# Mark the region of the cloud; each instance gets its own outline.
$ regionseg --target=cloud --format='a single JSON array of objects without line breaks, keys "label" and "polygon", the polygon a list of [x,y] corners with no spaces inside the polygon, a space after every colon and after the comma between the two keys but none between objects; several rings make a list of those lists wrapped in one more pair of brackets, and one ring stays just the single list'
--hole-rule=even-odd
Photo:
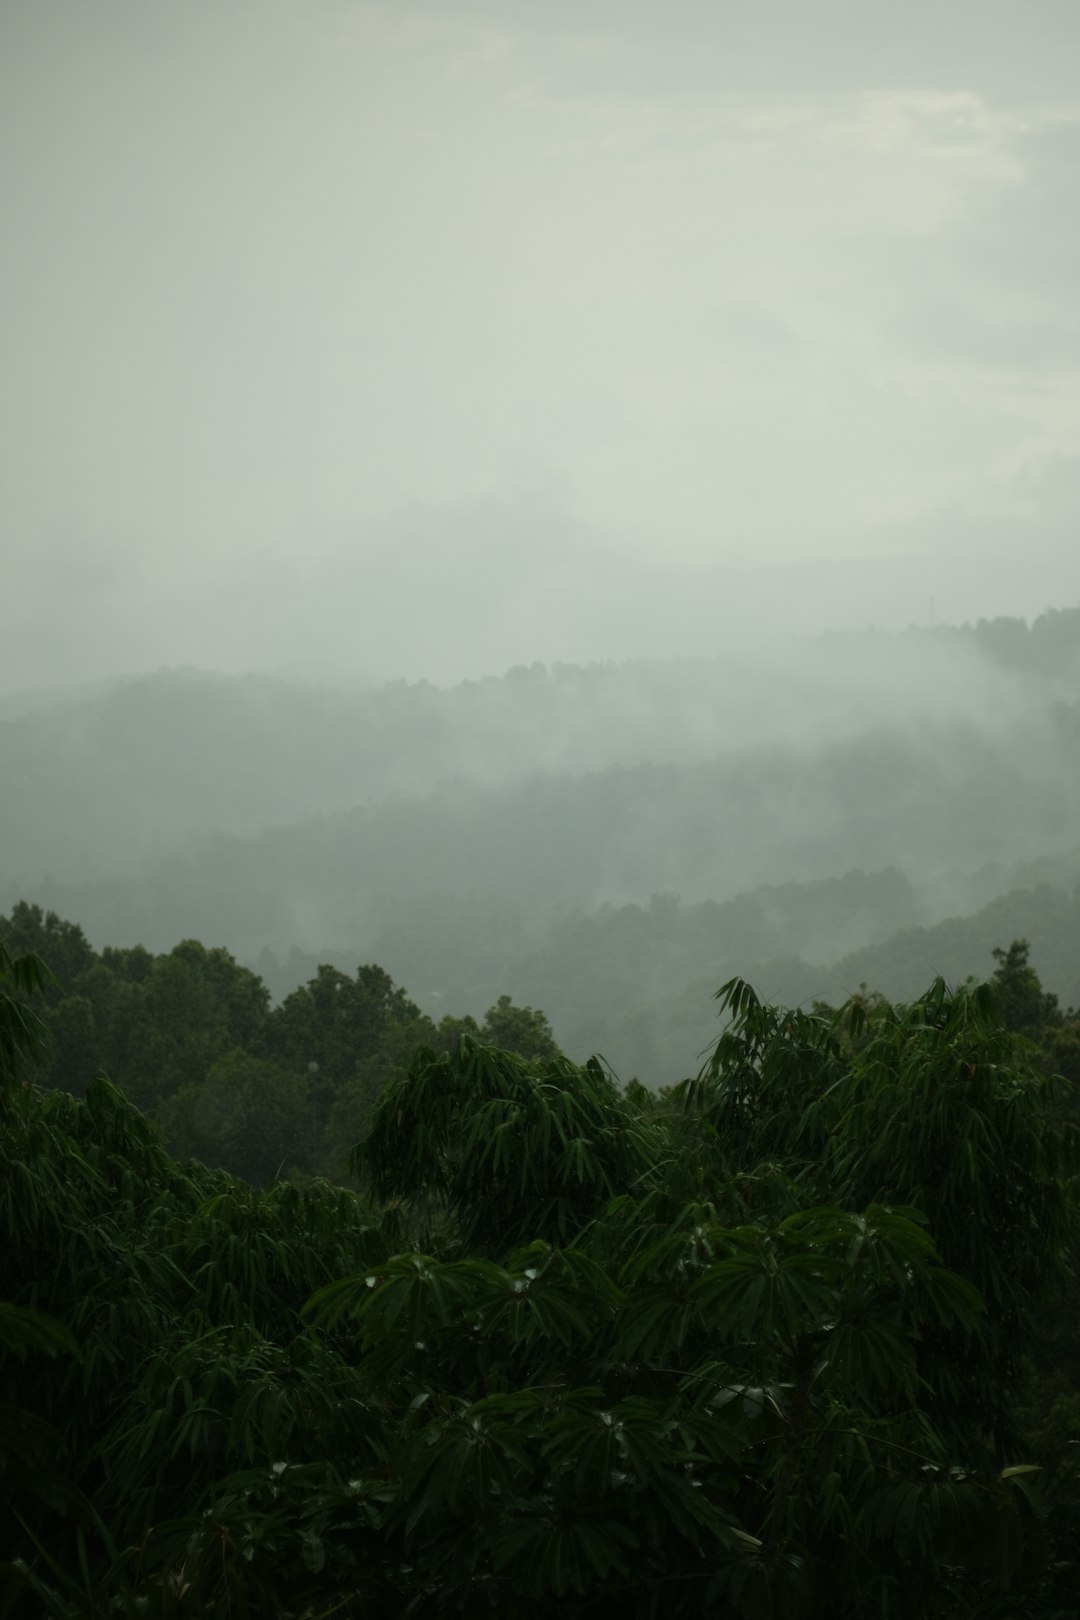
[{"label": "cloud", "polygon": [[[983,511],[992,489],[1075,449],[1080,409],[1078,341],[1080,113],[1064,62],[1077,11],[1046,0],[1019,25],[1000,0],[984,0],[975,30],[941,6],[689,4],[662,13],[594,0],[574,8],[466,0],[458,7],[306,0],[76,5],[13,12],[0,68],[0,170],[8,221],[0,331],[0,530],[8,668],[48,662],[43,625],[76,579],[82,603],[63,606],[67,654],[92,661],[264,659],[371,610],[364,634],[384,668],[451,667],[457,619],[477,652],[511,661],[515,625],[531,657],[588,656],[588,647],[674,644],[639,606],[650,598],[677,624],[694,570],[740,579],[825,558],[886,560],[942,514]],[[620,632],[595,627],[613,601]]]}]

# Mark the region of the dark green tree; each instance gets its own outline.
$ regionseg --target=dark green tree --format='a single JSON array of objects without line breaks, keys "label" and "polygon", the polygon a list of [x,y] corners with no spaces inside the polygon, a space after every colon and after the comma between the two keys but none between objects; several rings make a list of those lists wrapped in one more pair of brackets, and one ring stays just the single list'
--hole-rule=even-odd
[{"label": "dark green tree", "polygon": [[[100,1075],[80,1098],[22,1083],[40,1060],[39,974],[5,958],[0,1017],[5,1084],[0,1153],[4,1306],[0,1310],[0,1596],[6,1619],[112,1620],[115,1615],[405,1616],[646,1617],[811,1620],[1047,1619],[1074,1600],[1067,1541],[1040,1588],[1032,1460],[1011,1445],[1016,1357],[1055,1277],[1075,1210],[1075,1144],[1026,1042],[1001,1027],[995,987],[933,988],[902,1007],[864,997],[831,1016],[766,1007],[738,980],[723,992],[729,1024],[703,1074],[660,1099],[622,1092],[602,1066],[502,1052],[465,1035],[451,1051],[427,1050],[383,1086],[356,1160],[382,1214],[346,1189],[276,1182],[261,1193],[219,1170],[172,1161],[154,1128]],[[237,1053],[212,1065],[225,1099],[272,1094],[269,1059]]]},{"label": "dark green tree", "polygon": [[488,1047],[465,1035],[451,1053],[418,1052],[410,1071],[385,1087],[373,1110],[368,1131],[354,1158],[354,1167],[381,1200],[411,1200],[447,1212],[451,1229],[465,1250],[496,1254],[534,1238],[567,1243],[619,1193],[649,1176],[662,1144],[649,1116],[624,1096],[596,1059],[581,1068],[560,1055],[543,1061]]},{"label": "dark green tree", "polygon": [[922,1211],[945,1263],[973,1283],[989,1306],[977,1332],[968,1326],[926,1337],[920,1368],[934,1394],[936,1419],[1000,1456],[1015,1440],[1010,1414],[1039,1305],[1060,1282],[1065,1269],[1074,1209],[1068,1186],[1078,1162],[1075,1132],[1058,1129],[1054,1087],[1041,1070],[1028,1043],[1003,1027],[996,985],[968,985],[950,992],[941,980],[911,1004],[896,1005],[862,994],[832,1015],[764,1007],[747,984],[733,980],[720,994],[731,1021],[701,1075],[677,1095],[706,1122],[732,1174],[747,1180],[748,1197],[778,1186],[781,1209],[831,1199],[850,1209],[876,1203]]},{"label": "dark green tree", "polygon": [[194,1158],[209,1166],[226,1168],[256,1187],[264,1187],[294,1171],[313,1172],[321,1143],[312,1139],[309,1075],[296,1075],[236,1048],[212,1064],[203,1080],[187,1084],[166,1098],[155,1111],[154,1118],[171,1152],[180,1159]]},{"label": "dark green tree", "polygon": [[30,998],[43,996],[54,984],[53,976],[44,961],[32,952],[14,953],[0,940],[0,1098],[4,1097],[17,1082],[30,1080],[46,1059],[49,1047],[49,1028],[30,1004]]},{"label": "dark green tree", "polygon": [[270,1016],[265,1039],[268,1055],[287,1066],[309,1070],[329,1086],[340,1085],[352,1076],[357,1064],[377,1053],[392,1026],[415,1023],[421,1016],[420,1010],[380,967],[373,965],[360,966],[354,978],[325,963],[307,984],[296,989]]},{"label": "dark green tree", "polygon": [[81,927],[63,919],[54,911],[20,900],[13,908],[8,919],[0,918],[0,936],[11,955],[36,955],[49,964],[50,980],[45,991],[46,999],[53,1002],[71,989],[78,976],[94,963],[94,953]]},{"label": "dark green tree", "polygon": [[349,1153],[383,1084],[391,1075],[405,1071],[414,1050],[433,1035],[433,1025],[381,967],[369,964],[359,967],[354,978],[324,963],[308,983],[294,991],[270,1014],[260,1051],[280,1068],[307,1075],[312,1151],[320,1163],[332,1164],[336,1173],[343,1173]]},{"label": "dark green tree", "polygon": [[1021,1034],[1038,1043],[1043,1041],[1049,1032],[1061,1023],[1062,1016],[1057,996],[1043,990],[1038,975],[1029,963],[1030,943],[1024,939],[1013,940],[1007,949],[995,948],[992,954],[998,965],[992,980],[999,997],[1004,1024],[1008,1030]]},{"label": "dark green tree", "polygon": [[527,1059],[552,1060],[560,1055],[548,1018],[543,1012],[528,1006],[522,1007],[515,1006],[510,995],[504,993],[485,1014],[480,1033],[483,1042],[506,1051],[515,1053]]}]

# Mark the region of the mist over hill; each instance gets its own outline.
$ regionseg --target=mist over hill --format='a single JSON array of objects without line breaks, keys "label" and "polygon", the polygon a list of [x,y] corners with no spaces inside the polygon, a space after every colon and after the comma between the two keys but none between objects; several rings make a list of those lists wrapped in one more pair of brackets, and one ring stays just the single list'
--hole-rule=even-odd
[{"label": "mist over hill", "polygon": [[212,834],[247,834],[342,810],[423,797],[448,784],[481,792],[534,777],[583,777],[613,766],[705,766],[741,755],[790,759],[794,766],[876,734],[932,756],[950,726],[991,745],[1012,748],[1015,728],[1045,727],[1055,704],[1071,705],[1080,693],[1080,645],[1075,612],[1046,614],[1029,628],[1022,620],[983,621],[973,629],[764,641],[753,651],[718,652],[716,659],[524,668],[447,688],[401,682],[350,690],[263,676],[230,677],[186,669],[97,684],[86,690],[15,694],[0,704],[5,840],[3,876],[77,878],[131,870],[133,863]]},{"label": "mist over hill", "polygon": [[[75,692],[23,694],[0,710],[4,842],[0,856],[0,906],[26,896],[79,920],[96,939],[165,949],[182,936],[229,944],[282,995],[319,959],[378,961],[426,1005],[481,1009],[505,991],[548,1012],[561,1039],[576,1051],[609,1044],[623,1066],[658,1079],[672,1044],[655,1033],[692,992],[710,1017],[701,986],[758,966],[772,995],[845,994],[864,978],[896,994],[894,935],[941,925],[1039,880],[1063,895],[1080,874],[1073,858],[1080,800],[1080,609],[968,627],[761,643],[754,656],[578,667],[538,665],[443,689],[424,682],[353,688],[172,670]],[[941,954],[953,976],[986,970],[983,933]],[[1031,879],[1031,862],[1061,857],[1041,880]]]}]

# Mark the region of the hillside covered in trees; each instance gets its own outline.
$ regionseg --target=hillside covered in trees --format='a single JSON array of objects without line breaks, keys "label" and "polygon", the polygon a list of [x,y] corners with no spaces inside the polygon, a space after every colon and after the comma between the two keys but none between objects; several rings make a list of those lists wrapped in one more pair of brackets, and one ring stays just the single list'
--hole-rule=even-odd
[{"label": "hillside covered in trees", "polygon": [[1005,936],[1031,938],[1047,982],[1066,1002],[1080,1000],[1074,907],[1080,867],[1074,809],[1080,798],[1080,609],[953,629],[764,643],[755,657],[521,670],[443,690],[424,683],[348,691],[172,672],[74,693],[8,699],[0,724],[5,832],[0,858],[0,907],[28,900],[81,922],[93,938],[164,953],[185,937],[224,943],[282,999],[328,961],[351,975],[358,961],[378,961],[436,1024],[447,1011],[480,1019],[500,994],[546,1010],[563,1049],[581,1059],[600,1049],[618,1071],[659,1085],[686,1064],[688,1016],[700,1052],[713,1033],[707,986],[750,970],[766,995],[787,1001],[842,1000],[865,978],[894,996],[911,995],[938,973],[955,980],[983,972],[989,950]]},{"label": "hillside covered in trees", "polygon": [[500,681],[340,692],[182,674],[8,701],[0,723],[5,821],[0,876],[0,1199],[0,1620],[219,1615],[686,1615],[729,1613],[741,1620],[1061,1620],[1079,1580],[1080,1322],[1075,1284],[1080,1055],[1080,850],[1076,843],[1079,612],[901,637],[826,638],[746,668],[724,662],[515,670]]},{"label": "hillside covered in trees", "polygon": [[[305,980],[275,1005],[265,982],[224,948],[189,939],[158,955],[136,947],[94,949],[79,925],[22,901],[0,923],[0,940],[12,954],[35,953],[54,965],[41,1010],[49,1036],[48,1060],[37,1079],[82,1094],[95,1073],[103,1070],[156,1123],[171,1151],[228,1169],[259,1186],[283,1177],[346,1176],[349,1153],[383,1087],[405,1075],[419,1049],[448,1053],[463,1034],[531,1059],[555,1058],[561,1049],[546,1013],[498,993],[481,1019],[445,1012],[436,1021],[376,963],[347,970],[313,960]],[[676,1050],[666,1078],[669,1084],[697,1071],[702,1049],[715,1043],[718,1026],[713,979],[696,981],[693,994],[672,1003],[658,1043],[654,1007],[644,1007],[637,1033],[640,1055],[651,1069],[666,1046]],[[1046,1065],[1080,1081],[1080,1012],[1065,1011],[1054,992],[1041,992],[1040,1011],[1015,1025],[1042,1044]],[[563,972],[582,974],[579,996],[589,992],[588,953],[565,942]],[[1080,919],[1074,905],[1065,919],[1063,944],[1080,956]],[[688,930],[681,943],[677,974],[689,973],[694,934]],[[979,920],[984,928],[1014,918],[999,904]],[[1000,950],[991,938],[978,957],[984,969]],[[622,1081],[640,1083],[639,1067],[621,1072]],[[817,994],[802,997],[807,1006],[830,998]],[[1052,890],[1030,895],[1037,908]],[[656,907],[641,921],[656,924]],[[1022,967],[1032,946],[1024,938]],[[797,981],[798,963],[786,968]]]},{"label": "hillside covered in trees", "polygon": [[157,956],[140,947],[93,949],[79,926],[23,902],[0,922],[0,940],[11,954],[34,954],[55,965],[43,992],[42,1016],[49,1043],[37,1080],[82,1095],[97,1072],[105,1072],[153,1121],[174,1153],[225,1168],[256,1185],[317,1174],[347,1177],[348,1155],[376,1098],[387,1084],[406,1073],[417,1049],[450,1050],[464,1034],[531,1058],[553,1058],[558,1051],[545,1015],[500,995],[481,1021],[445,1015],[436,1025],[378,965],[360,965],[351,976],[323,963],[276,1008],[259,976],[236,962],[227,950],[188,940]]},{"label": "hillside covered in trees", "polygon": [[1080,0],[769,1],[42,0],[0,7],[0,1317],[0,1620],[1080,1620],[1080,210]]},{"label": "hillside covered in trees", "polygon": [[[374,966],[347,981],[325,973],[271,1016],[252,974],[192,942],[133,971],[117,952],[93,956],[76,927],[23,911],[15,921],[48,937],[62,982],[35,956],[0,948],[0,1184],[7,1241],[0,1276],[0,1585],[4,1615],[96,1620],[109,1616],[522,1615],[656,1615],[918,1620],[1052,1620],[1075,1595],[1080,1395],[1074,1249],[1078,1155],[1075,1092],[1047,1074],[1078,1028],[1037,981],[1022,941],[999,951],[993,983],[950,991],[940,980],[906,1005],[864,995],[835,1010],[787,1011],[764,1004],[741,979],[721,992],[726,1027],[697,1076],[656,1096],[555,1051],[541,1015],[498,1004],[481,1030],[461,1024],[383,1074],[350,1154],[358,1192],[300,1175],[255,1189],[228,1172],[168,1156],[154,1127],[103,1074],[64,1090],[63,1008],[109,975],[129,988],[130,1086],[151,1095],[240,1036],[278,1054],[362,1050],[418,1023],[407,998]],[[251,1056],[232,1048],[229,1090],[242,1092]],[[254,1078],[273,1108],[266,1069]]]}]

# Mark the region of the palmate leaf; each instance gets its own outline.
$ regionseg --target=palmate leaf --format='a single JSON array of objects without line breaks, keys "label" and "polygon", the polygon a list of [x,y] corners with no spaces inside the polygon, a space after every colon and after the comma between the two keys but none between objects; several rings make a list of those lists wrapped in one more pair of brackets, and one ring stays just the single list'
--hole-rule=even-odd
[{"label": "palmate leaf", "polygon": [[[379,1268],[356,1275],[341,1277],[317,1290],[303,1306],[301,1315],[315,1325],[327,1329],[337,1327],[343,1319],[359,1319],[370,1305],[373,1290],[395,1274],[391,1271]],[[412,1281],[415,1274],[415,1262],[422,1262],[425,1268],[436,1264],[430,1257],[410,1256],[399,1258],[410,1263],[405,1280]]]},{"label": "palmate leaf", "polygon": [[609,1404],[595,1398],[586,1400],[580,1391],[576,1400],[568,1402],[547,1422],[542,1449],[545,1464],[554,1474],[572,1476],[577,1493],[584,1499],[611,1490],[618,1481],[652,1487],[692,1461],[692,1455],[685,1447],[676,1415],[653,1401],[632,1396]]},{"label": "palmate leaf", "polygon": [[826,1264],[826,1258],[796,1252],[782,1253],[763,1241],[755,1251],[741,1253],[712,1265],[692,1284],[691,1296],[705,1326],[723,1339],[768,1341],[778,1337],[790,1343],[798,1334],[817,1329],[828,1317],[834,1305],[833,1277],[821,1273],[836,1270]]},{"label": "palmate leaf", "polygon": [[563,1243],[572,1239],[618,1190],[653,1171],[661,1144],[661,1135],[595,1062],[580,1068],[562,1057],[537,1061],[484,1046],[464,1035],[453,1053],[418,1055],[407,1079],[395,1080],[384,1090],[373,1111],[368,1135],[357,1151],[357,1163],[381,1198],[435,1193],[442,1198],[464,1247],[490,1255],[538,1236]]},{"label": "palmate leaf", "polygon": [[918,1279],[919,1298],[943,1325],[959,1324],[963,1329],[976,1329],[986,1312],[986,1305],[980,1292],[968,1279],[940,1266],[926,1267]]},{"label": "palmate leaf", "polygon": [[415,1340],[458,1321],[483,1284],[498,1286],[502,1281],[501,1269],[483,1259],[443,1263],[423,1255],[402,1255],[394,1258],[364,1279],[367,1298],[357,1294],[355,1312],[365,1344],[376,1344],[392,1334]]},{"label": "palmate leaf", "polygon": [[545,1462],[556,1475],[572,1480],[575,1496],[582,1500],[594,1499],[610,1491],[616,1479],[629,1477],[625,1467],[625,1439],[620,1421],[611,1410],[600,1406],[584,1409],[569,1406],[548,1425],[543,1444]]},{"label": "palmate leaf", "polygon": [[328,1363],[321,1371],[317,1365],[300,1372],[280,1366],[240,1382],[228,1420],[229,1450],[251,1464],[262,1458],[309,1454],[316,1448],[341,1444],[347,1435],[353,1449],[371,1458],[370,1442],[378,1426],[369,1408],[360,1400],[355,1370]]},{"label": "palmate leaf", "polygon": [[671,1281],[700,1274],[706,1266],[737,1251],[746,1240],[753,1241],[758,1227],[732,1227],[720,1221],[715,1205],[690,1204],[664,1214],[658,1207],[658,1195],[654,1190],[639,1203],[632,1200],[608,1213],[616,1218],[611,1222],[619,1242],[619,1285],[627,1289],[643,1281]]},{"label": "palmate leaf", "polygon": [[542,1344],[568,1349],[589,1339],[595,1331],[596,1321],[594,1303],[558,1281],[542,1278],[515,1278],[511,1284],[513,1291],[511,1295],[487,1302],[489,1306],[482,1319],[482,1331],[486,1334],[496,1334],[506,1346],[516,1346],[522,1350]]},{"label": "palmate leaf", "polygon": [[510,1346],[519,1343],[525,1347],[551,1340],[568,1348],[585,1343],[612,1322],[624,1297],[602,1266],[581,1249],[555,1249],[540,1241],[511,1255],[506,1271],[511,1294],[502,1300],[491,1299],[483,1314],[484,1332],[500,1332]]},{"label": "palmate leaf", "polygon": [[[431,1349],[437,1344],[463,1343],[477,1337],[503,1348],[503,1354],[548,1342],[565,1347],[588,1341],[615,1313],[623,1296],[600,1266],[582,1251],[557,1251],[542,1242],[515,1253],[506,1267],[487,1260],[443,1261],[416,1254],[400,1256],[362,1276],[343,1279],[316,1292],[303,1312],[317,1326],[332,1327],[347,1317],[356,1321],[367,1356],[375,1354],[386,1371],[397,1362],[399,1349]],[[390,1352],[389,1365],[380,1349]]]},{"label": "palmate leaf", "polygon": [[862,1518],[877,1542],[886,1543],[906,1557],[924,1557],[934,1550],[943,1556],[960,1556],[972,1541],[987,1531],[988,1483],[974,1476],[962,1476],[959,1470],[947,1471],[924,1466],[918,1475],[896,1478],[880,1487],[867,1504]]},{"label": "palmate leaf", "polygon": [[497,1397],[461,1405],[446,1417],[434,1417],[406,1440],[398,1456],[398,1488],[394,1511],[395,1518],[404,1517],[407,1536],[419,1525],[446,1510],[453,1512],[465,1507],[478,1511],[493,1497],[505,1503],[527,1493],[533,1467],[529,1452],[530,1431],[537,1424],[537,1404],[527,1399],[516,1403]]},{"label": "palmate leaf", "polygon": [[915,1261],[937,1258],[937,1250],[927,1227],[926,1217],[916,1208],[872,1204],[863,1215],[830,1205],[801,1210],[780,1222],[777,1230],[786,1240],[840,1251],[848,1265],[856,1265],[865,1253],[875,1250],[895,1262],[894,1275],[900,1275],[905,1268]]},{"label": "palmate leaf", "polygon": [[[134,1592],[129,1606],[106,1607],[107,1593],[100,1605],[80,1614],[80,1620],[97,1620],[107,1612],[160,1617],[247,1616],[278,1620],[384,1611],[379,1607],[381,1564],[375,1555],[383,1508],[362,1481],[347,1480],[327,1462],[294,1466],[279,1462],[268,1468],[239,1470],[215,1481],[201,1509],[155,1524],[127,1563]],[[342,1591],[349,1592],[349,1602],[341,1604]]]},{"label": "palmate leaf", "polygon": [[675,1350],[681,1349],[700,1317],[697,1302],[691,1299],[685,1285],[658,1284],[633,1289],[616,1323],[613,1350],[616,1355],[631,1361],[663,1361]]},{"label": "palmate leaf", "polygon": [[827,1381],[843,1390],[845,1398],[871,1401],[880,1395],[891,1393],[902,1394],[908,1401],[916,1398],[920,1384],[916,1355],[910,1336],[903,1325],[884,1320],[852,1321],[840,1323],[828,1333],[823,1363],[823,1372]]}]

